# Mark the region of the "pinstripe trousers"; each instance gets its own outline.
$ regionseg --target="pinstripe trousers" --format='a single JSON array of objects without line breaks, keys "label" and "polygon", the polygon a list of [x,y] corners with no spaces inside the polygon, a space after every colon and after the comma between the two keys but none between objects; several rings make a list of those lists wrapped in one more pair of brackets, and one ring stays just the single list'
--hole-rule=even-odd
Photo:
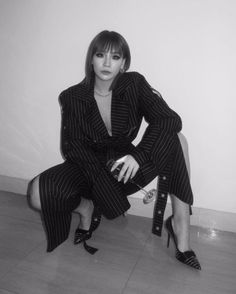
[{"label": "pinstripe trousers", "polygon": [[[92,200],[96,206],[99,206],[104,216],[110,220],[122,214],[130,208],[130,205],[127,196],[137,191],[138,187],[130,183],[124,184],[116,180],[106,168],[104,164],[94,184],[92,184],[82,167],[70,161],[65,162],[50,168],[40,174],[39,187],[41,206],[41,213],[47,239],[47,251],[50,252],[67,239],[70,229],[72,213],[79,205],[82,197]],[[135,177],[135,181],[144,186],[156,177],[156,171],[151,162],[146,162]]]},{"label": "pinstripe trousers", "polygon": [[[67,239],[69,234],[72,214],[73,210],[77,208],[81,201],[81,197],[91,199],[95,205],[99,206],[104,216],[110,220],[122,214],[130,208],[130,205],[127,196],[134,193],[138,190],[137,186],[130,183],[123,184],[122,182],[117,182],[106,168],[104,161],[94,185],[82,166],[66,160],[65,162],[50,168],[40,174],[40,196],[42,212],[42,218],[47,238],[47,251],[50,252]],[[161,231],[164,213],[168,194],[179,195],[182,201],[192,204],[193,198],[190,184],[186,179],[188,176],[182,149],[180,143],[172,153],[165,168],[159,172],[151,162],[146,162],[139,170],[133,180],[143,187],[153,180],[157,176],[159,176],[158,185],[158,196],[155,203],[152,232],[157,235],[161,235]]]}]

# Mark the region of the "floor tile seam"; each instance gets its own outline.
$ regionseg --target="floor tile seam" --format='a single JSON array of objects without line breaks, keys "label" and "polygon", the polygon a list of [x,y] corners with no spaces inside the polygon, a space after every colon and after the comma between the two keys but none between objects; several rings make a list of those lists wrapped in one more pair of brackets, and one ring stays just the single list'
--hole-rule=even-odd
[{"label": "floor tile seam", "polygon": [[122,290],[121,294],[125,294],[124,290],[125,291],[126,290],[128,283],[130,280],[131,276],[132,276],[135,269],[142,256],[144,251],[145,251],[146,245],[151,235],[151,232],[147,237],[142,247],[142,249],[141,249],[136,261],[132,268],[125,284]]}]

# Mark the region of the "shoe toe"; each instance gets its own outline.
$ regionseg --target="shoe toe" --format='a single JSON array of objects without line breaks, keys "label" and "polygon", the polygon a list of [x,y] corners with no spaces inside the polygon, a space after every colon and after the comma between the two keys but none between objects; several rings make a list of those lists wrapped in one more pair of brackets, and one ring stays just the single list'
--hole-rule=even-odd
[{"label": "shoe toe", "polygon": [[184,252],[180,252],[178,249],[176,253],[176,258],[181,262],[189,266],[198,270],[201,270],[201,266],[197,258],[195,253],[192,250]]}]

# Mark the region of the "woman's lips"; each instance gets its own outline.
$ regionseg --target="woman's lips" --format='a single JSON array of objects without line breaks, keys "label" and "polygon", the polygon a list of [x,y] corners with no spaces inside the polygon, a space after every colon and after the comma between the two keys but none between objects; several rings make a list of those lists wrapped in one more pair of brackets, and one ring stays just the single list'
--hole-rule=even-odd
[{"label": "woman's lips", "polygon": [[108,75],[112,72],[108,71],[101,71],[101,73],[105,75]]}]

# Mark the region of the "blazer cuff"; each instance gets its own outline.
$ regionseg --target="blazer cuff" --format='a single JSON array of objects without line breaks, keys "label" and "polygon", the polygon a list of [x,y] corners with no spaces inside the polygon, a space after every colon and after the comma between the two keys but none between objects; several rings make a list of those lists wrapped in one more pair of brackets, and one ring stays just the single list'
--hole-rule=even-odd
[{"label": "blazer cuff", "polygon": [[135,149],[137,150],[134,150],[131,154],[140,166],[142,166],[145,162],[150,160],[150,159],[146,151],[142,150]]}]

